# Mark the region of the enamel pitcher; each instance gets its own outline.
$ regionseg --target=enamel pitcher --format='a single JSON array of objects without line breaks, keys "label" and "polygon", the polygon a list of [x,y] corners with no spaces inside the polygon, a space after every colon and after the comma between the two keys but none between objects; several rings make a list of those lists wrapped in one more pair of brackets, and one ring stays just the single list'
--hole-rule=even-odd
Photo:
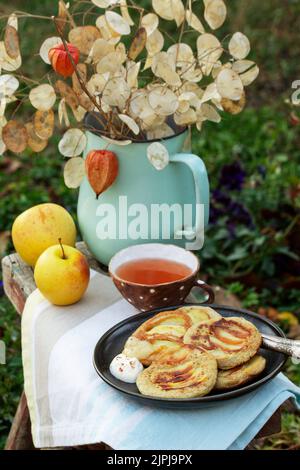
[{"label": "enamel pitcher", "polygon": [[[170,162],[163,170],[159,171],[152,166],[147,157],[147,149],[150,142],[135,142],[125,146],[109,144],[98,134],[87,131],[87,146],[85,150],[84,159],[90,150],[108,149],[117,155],[119,164],[119,170],[117,178],[113,184],[97,198],[86,177],[80,186],[78,205],[78,221],[83,239],[94,256],[100,262],[107,266],[112,256],[120,250],[134,244],[153,242],[160,243],[170,243],[186,248],[188,241],[193,239],[198,231],[207,225],[209,213],[209,184],[205,166],[201,158],[190,153],[181,153],[189,132],[185,130],[180,133],[160,141],[168,150],[170,157]],[[185,207],[192,219],[187,229],[183,222],[179,227],[174,223],[169,227],[175,209],[185,213]],[[202,212],[196,209],[202,207]]]}]

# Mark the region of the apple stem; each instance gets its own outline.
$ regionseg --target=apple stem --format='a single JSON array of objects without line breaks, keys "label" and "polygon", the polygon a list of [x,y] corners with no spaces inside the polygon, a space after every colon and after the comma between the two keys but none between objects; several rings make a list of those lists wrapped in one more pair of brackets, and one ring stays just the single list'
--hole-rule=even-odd
[{"label": "apple stem", "polygon": [[64,250],[62,243],[62,239],[60,237],[58,240],[62,250],[62,255],[63,253],[62,259],[66,259],[65,253]]}]

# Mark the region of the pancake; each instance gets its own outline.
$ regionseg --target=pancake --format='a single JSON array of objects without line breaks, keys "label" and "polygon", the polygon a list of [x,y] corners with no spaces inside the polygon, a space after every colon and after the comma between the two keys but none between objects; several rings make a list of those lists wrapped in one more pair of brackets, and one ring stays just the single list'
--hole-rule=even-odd
[{"label": "pancake", "polygon": [[189,315],[188,315],[180,309],[174,310],[161,312],[152,317],[148,320],[143,323],[132,335],[142,340],[146,340],[159,335],[166,335],[177,338],[183,338],[186,332],[193,324],[193,323]]},{"label": "pancake", "polygon": [[183,338],[188,330],[195,324],[212,319],[218,319],[222,317],[210,307],[191,307],[187,306],[174,310],[161,312],[143,323],[132,335],[125,344],[123,353],[130,357],[136,357],[145,365],[149,365],[163,352],[177,350],[183,343]]},{"label": "pancake", "polygon": [[243,318],[237,317],[227,317],[216,321],[212,320],[192,326],[185,335],[183,340],[185,344],[191,344],[194,346],[202,348],[207,351],[215,357],[218,363],[219,369],[230,369],[246,362],[254,356],[260,347],[261,341],[261,335],[255,326]]},{"label": "pancake", "polygon": [[140,339],[132,335],[126,342],[124,347],[123,354],[129,357],[135,357],[140,360],[141,363],[146,366],[150,365],[153,361],[157,359],[162,353],[176,351],[180,349],[183,345],[183,341],[177,338],[171,337],[164,335],[158,335],[147,340]]},{"label": "pancake", "polygon": [[246,363],[231,369],[227,370],[221,370],[218,372],[217,381],[215,387],[216,390],[224,390],[236,388],[250,381],[264,370],[266,365],[266,360],[263,356],[256,355]]},{"label": "pancake", "polygon": [[182,346],[179,350],[162,354],[146,369],[139,374],[136,384],[141,394],[154,397],[183,399],[203,396],[209,393],[214,387],[217,377],[217,363],[214,357],[207,353],[192,347],[186,346]]},{"label": "pancake", "polygon": [[198,306],[188,306],[184,307],[181,307],[181,308],[177,310],[188,315],[192,321],[193,325],[198,324],[205,321],[222,319],[222,317],[220,314],[210,307]]}]

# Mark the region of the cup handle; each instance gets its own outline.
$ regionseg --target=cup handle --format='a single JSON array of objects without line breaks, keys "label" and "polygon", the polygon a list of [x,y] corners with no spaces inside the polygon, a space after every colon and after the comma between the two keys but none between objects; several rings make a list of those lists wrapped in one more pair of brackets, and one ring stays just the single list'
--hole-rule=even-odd
[{"label": "cup handle", "polygon": [[206,302],[202,302],[200,303],[207,304],[213,304],[215,300],[215,295],[213,289],[210,285],[199,279],[195,279],[193,287],[197,287],[204,291],[208,294],[208,296],[207,300],[204,301]]},{"label": "cup handle", "polygon": [[[197,205],[203,204],[205,209],[204,210],[204,221],[205,227],[208,223],[209,213],[209,182],[207,173],[205,165],[202,159],[194,154],[182,153],[178,153],[170,156],[170,162],[175,163],[179,163],[184,164],[188,166],[192,173],[195,186],[195,201]],[[192,229],[193,234],[190,230],[181,230],[177,232],[177,236],[185,236],[189,237],[194,236],[199,233],[203,230],[202,224],[202,220],[197,213],[196,218],[195,225]]]}]

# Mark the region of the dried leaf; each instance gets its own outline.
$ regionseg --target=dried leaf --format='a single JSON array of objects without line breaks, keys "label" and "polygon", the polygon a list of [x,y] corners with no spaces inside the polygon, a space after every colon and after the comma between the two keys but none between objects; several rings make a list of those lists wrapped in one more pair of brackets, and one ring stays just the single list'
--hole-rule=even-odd
[{"label": "dried leaf", "polygon": [[59,150],[62,155],[66,157],[74,157],[80,155],[84,150],[86,146],[87,140],[85,135],[80,129],[72,128],[67,130],[60,141],[58,145]]},{"label": "dried leaf", "polygon": [[58,114],[59,122],[62,126],[64,122],[65,124],[65,126],[69,128],[70,124],[66,105],[65,100],[64,98],[60,100],[58,107]]},{"label": "dried leaf", "polygon": [[175,71],[175,64],[170,56],[165,52],[160,52],[153,57],[153,61],[151,67],[154,74],[156,76],[163,79],[168,85],[175,86],[181,86],[181,81],[179,75]]},{"label": "dried leaf", "polygon": [[169,89],[161,86],[155,88],[150,92],[148,97],[151,108],[158,114],[164,116],[173,115],[176,111],[178,107],[179,103],[178,104],[178,99],[174,92]]},{"label": "dried leaf", "polygon": [[42,151],[47,147],[48,141],[46,140],[41,139],[40,137],[36,135],[33,123],[31,122],[30,122],[25,125],[28,137],[27,144],[32,151],[36,153],[38,153]]},{"label": "dried leaf", "polygon": [[126,80],[128,85],[131,89],[136,88],[138,88],[138,76],[141,64],[141,62],[136,63],[132,61],[127,61],[126,66],[127,75]]},{"label": "dried leaf", "polygon": [[171,0],[152,0],[152,6],[155,12],[162,18],[166,20],[173,20],[174,18],[171,4]]},{"label": "dried leaf", "polygon": [[69,35],[69,42],[76,46],[82,54],[88,55],[95,41],[101,37],[101,33],[96,27],[92,26],[80,26],[70,30]]},{"label": "dried leaf", "polygon": [[232,56],[236,59],[245,59],[248,55],[251,49],[249,40],[248,40],[247,36],[246,36],[240,32],[236,32],[232,37],[229,43],[229,51]]},{"label": "dried leaf", "polygon": [[160,171],[164,169],[169,163],[169,153],[166,147],[162,144],[158,142],[153,142],[155,143],[150,144],[147,149],[147,157],[149,161],[153,166],[156,170]]},{"label": "dried leaf", "polygon": [[147,140],[157,140],[166,138],[174,135],[175,133],[174,131],[168,124],[164,123],[158,127],[147,131]]},{"label": "dried leaf", "polygon": [[166,117],[162,115],[157,115],[151,107],[149,106],[148,111],[147,109],[148,114],[147,115],[144,111],[143,116],[140,120],[139,118],[139,123],[142,130],[147,132],[150,130],[156,129],[157,128],[165,123]]},{"label": "dried leaf", "polygon": [[191,9],[187,9],[189,10],[186,10],[186,20],[189,26],[190,26],[201,34],[206,32],[199,18],[193,13]]},{"label": "dried leaf", "polygon": [[201,69],[199,67],[199,69],[192,66],[186,65],[188,66],[183,67],[180,75],[181,79],[186,80],[189,82],[194,83],[198,83],[203,78],[203,74]]},{"label": "dried leaf", "polygon": [[33,107],[41,111],[47,111],[54,106],[56,100],[56,96],[54,88],[48,84],[42,84],[32,89],[29,94],[29,99]]},{"label": "dried leaf", "polygon": [[[132,94],[129,105],[130,114],[135,118],[137,118],[142,115],[145,109],[145,108],[150,107],[148,100],[148,94],[146,90],[144,89],[139,89],[132,93]],[[149,109],[153,112],[152,108]]]},{"label": "dried leaf", "polygon": [[75,109],[72,108],[72,110],[73,114],[77,122],[82,122],[86,114],[86,109],[80,106],[79,106]]},{"label": "dried leaf", "polygon": [[3,143],[2,134],[2,129],[0,129],[0,155],[4,155],[3,154],[6,150],[6,146],[4,142]]},{"label": "dried leaf", "polygon": [[121,37],[121,35],[120,35],[110,28],[108,24],[104,15],[101,15],[101,16],[97,18],[96,23],[97,28],[99,29],[102,37],[110,43],[114,45],[118,43]]},{"label": "dried leaf", "polygon": [[157,29],[159,24],[159,20],[158,16],[154,13],[149,13],[144,16],[143,17],[141,21],[141,26],[145,28],[147,33],[147,37],[148,37]]},{"label": "dried leaf", "polygon": [[130,27],[126,20],[120,15],[117,13],[113,11],[106,11],[105,16],[105,18],[110,28],[116,33],[120,35],[126,35],[130,34]]},{"label": "dried leaf", "polygon": [[16,14],[14,13],[12,13],[9,17],[7,23],[7,25],[14,27],[18,32],[18,18]]},{"label": "dried leaf", "polygon": [[103,92],[102,101],[106,104],[110,106],[117,106],[121,112],[124,109],[127,101],[130,96],[131,91],[127,83],[123,77],[117,77],[109,80]]},{"label": "dried leaf", "polygon": [[207,33],[200,35],[197,41],[198,61],[204,75],[209,75],[211,72],[214,66],[223,53],[223,49],[220,42],[214,35]]},{"label": "dried leaf", "polygon": [[164,43],[164,38],[161,32],[157,29],[147,38],[146,47],[147,51],[150,56],[153,56],[158,53],[163,49]]},{"label": "dried leaf", "polygon": [[239,74],[241,74],[245,72],[255,65],[255,62],[254,62],[250,60],[238,60],[232,64],[232,69]]},{"label": "dried leaf", "polygon": [[94,105],[88,96],[84,91],[82,94],[78,95],[78,99],[79,105],[85,109],[85,110],[90,112],[94,110]]},{"label": "dried leaf", "polygon": [[63,34],[67,22],[68,14],[68,10],[66,5],[63,0],[59,0],[58,10],[58,14],[56,18],[56,23],[61,34]]},{"label": "dried leaf", "polygon": [[188,44],[182,43],[178,43],[169,47],[167,53],[171,59],[174,64],[176,64],[176,66],[181,68],[186,67],[190,67],[195,61],[194,55],[192,50],[190,46]]},{"label": "dried leaf", "polygon": [[201,103],[204,103],[213,99],[219,99],[221,98],[216,85],[215,83],[212,83],[207,86],[201,99]]},{"label": "dried leaf", "polygon": [[68,188],[74,189],[79,187],[85,175],[85,163],[82,157],[73,157],[68,160],[64,167],[64,181],[65,183]]},{"label": "dried leaf", "polygon": [[191,108],[188,109],[188,110],[183,113],[175,113],[174,118],[175,123],[180,126],[185,126],[194,124],[197,120],[197,116],[196,111]]},{"label": "dried leaf", "polygon": [[242,96],[239,101],[234,101],[226,98],[222,98],[221,103],[223,110],[233,115],[239,114],[244,108],[246,103],[246,99],[245,94],[244,92]]},{"label": "dried leaf", "polygon": [[17,31],[13,26],[7,25],[5,30],[4,41],[6,51],[9,57],[13,59],[17,59],[18,58],[20,54],[19,39],[18,33]]},{"label": "dried leaf", "polygon": [[244,89],[243,88],[243,84],[239,75],[231,69],[224,68],[218,75],[216,81],[217,88],[222,98],[226,98],[230,99],[234,101],[240,100],[243,94]]},{"label": "dried leaf", "polygon": [[244,86],[249,86],[257,77],[259,73],[259,67],[256,65],[244,73],[240,75],[241,80]]},{"label": "dried leaf", "polygon": [[115,51],[115,48],[113,44],[111,44],[106,40],[102,38],[98,38],[94,43],[90,52],[89,57],[90,58],[91,58],[93,63],[95,63],[99,62],[102,58]]},{"label": "dried leaf", "polygon": [[[79,81],[75,72],[74,72],[72,76],[72,86],[74,91],[76,95],[79,95],[83,93],[83,91]],[[77,70],[80,76],[83,83],[86,83],[87,77],[87,68],[86,64],[80,63],[77,66]]]},{"label": "dried leaf", "polygon": [[181,0],[171,0],[171,9],[173,16],[174,20],[175,20],[177,27],[181,26],[181,25],[185,19],[185,9],[183,4]]},{"label": "dried leaf", "polygon": [[103,90],[107,83],[107,80],[104,75],[96,74],[94,74],[90,79],[87,84],[87,88],[90,93],[95,96],[101,94]]},{"label": "dried leaf", "polygon": [[120,6],[120,8],[122,16],[127,23],[131,26],[135,25],[134,24],[134,22],[131,17],[128,10],[127,1],[125,0],[119,0]]},{"label": "dried leaf", "polygon": [[55,120],[54,113],[52,109],[51,109],[47,111],[37,111],[35,112],[33,124],[34,122],[34,129],[35,133],[39,138],[43,140],[47,140],[53,135]]},{"label": "dried leaf", "polygon": [[0,96],[3,95],[1,96],[9,97],[13,95],[18,88],[19,86],[19,82],[17,78],[12,75],[6,74],[2,75],[0,75]]},{"label": "dried leaf", "polygon": [[214,30],[217,29],[222,26],[226,18],[227,14],[227,9],[225,4],[223,0],[211,0],[207,2],[206,2],[205,6],[204,17],[210,28]]},{"label": "dried leaf", "polygon": [[42,44],[40,48],[39,54],[43,61],[47,64],[51,64],[49,57],[49,51],[54,47],[60,44],[62,44],[62,41],[60,37],[49,37],[51,38],[47,38]]},{"label": "dried leaf", "polygon": [[14,120],[11,120],[3,127],[2,132],[2,139],[8,150],[10,150],[15,153],[20,153],[24,151],[27,145],[27,140],[28,138],[26,128],[20,123]]},{"label": "dried leaf", "polygon": [[133,142],[130,140],[118,140],[110,138],[106,136],[102,135],[101,138],[105,141],[111,144],[121,146],[126,146],[131,144]]},{"label": "dried leaf", "polygon": [[6,71],[11,72],[17,70],[22,64],[22,59],[20,54],[15,60],[8,55],[3,41],[1,41],[0,44],[0,70],[2,69]]},{"label": "dried leaf", "polygon": [[204,103],[201,107],[201,112],[203,116],[206,120],[218,123],[221,121],[221,117],[213,106],[207,103]]},{"label": "dried leaf", "polygon": [[134,119],[124,114],[118,114],[118,116],[122,122],[124,122],[131,131],[136,135],[138,135],[140,132],[139,126],[137,124],[134,120]]},{"label": "dried leaf", "polygon": [[145,28],[141,26],[137,31],[130,46],[128,54],[128,58],[131,60],[135,60],[145,47],[147,39],[147,33]]},{"label": "dried leaf", "polygon": [[189,108],[190,106],[195,107],[199,106],[200,101],[197,96],[194,92],[184,92],[180,94],[178,98],[179,102],[179,106],[177,110],[177,112],[186,112]]},{"label": "dried leaf", "polygon": [[115,51],[113,52],[108,54],[100,60],[96,67],[97,73],[101,74],[108,73],[108,72],[112,74],[113,74],[118,71],[123,63],[126,59],[126,55],[125,57],[121,52]]},{"label": "dried leaf", "polygon": [[119,0],[113,1],[115,0],[92,0],[92,3],[99,7],[100,8],[106,8],[115,3],[118,3]]},{"label": "dried leaf", "polygon": [[68,84],[61,80],[57,80],[55,84],[55,90],[59,93],[61,97],[65,99],[65,101],[72,109],[76,109],[78,107],[79,103],[79,99],[77,95],[76,95],[74,91]]}]

